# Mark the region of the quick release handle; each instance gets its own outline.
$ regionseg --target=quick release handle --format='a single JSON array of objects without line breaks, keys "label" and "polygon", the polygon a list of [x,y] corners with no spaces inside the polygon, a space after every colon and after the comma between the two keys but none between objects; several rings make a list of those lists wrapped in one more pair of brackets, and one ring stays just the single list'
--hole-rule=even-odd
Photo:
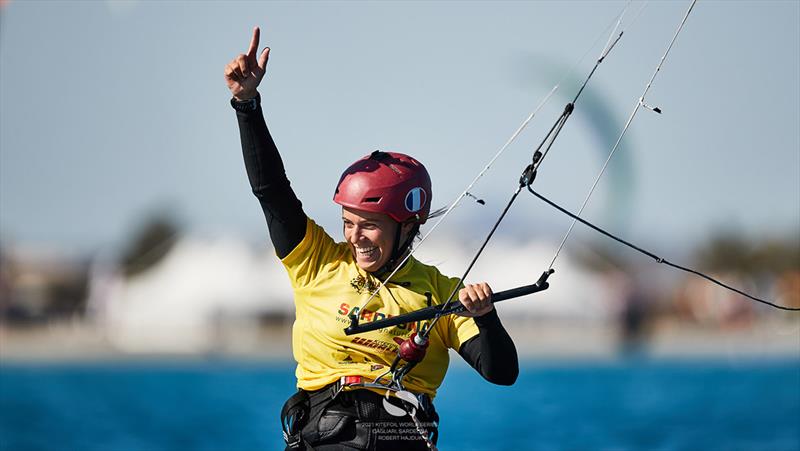
[{"label": "quick release handle", "polygon": [[[437,315],[441,311],[441,306],[431,306],[413,312],[363,324],[359,324],[357,318],[351,316],[351,325],[344,330],[346,335],[350,335],[367,332],[403,324],[431,319]],[[550,287],[546,279],[555,271],[551,269],[544,272],[535,284],[523,286],[492,294],[492,302],[495,303],[545,290]],[[444,315],[462,312],[466,310],[460,302],[455,302],[441,314]]]}]

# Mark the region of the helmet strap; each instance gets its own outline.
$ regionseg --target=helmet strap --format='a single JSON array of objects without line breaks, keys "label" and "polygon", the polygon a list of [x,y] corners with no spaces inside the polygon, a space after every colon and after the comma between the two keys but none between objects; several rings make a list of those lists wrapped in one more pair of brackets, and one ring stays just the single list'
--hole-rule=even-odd
[{"label": "helmet strap", "polygon": [[419,229],[419,224],[415,224],[411,229],[406,239],[401,243],[403,223],[397,222],[397,226],[395,234],[395,238],[393,244],[392,252],[388,261],[379,269],[374,274],[376,277],[381,278],[385,275],[391,272],[409,249]]}]

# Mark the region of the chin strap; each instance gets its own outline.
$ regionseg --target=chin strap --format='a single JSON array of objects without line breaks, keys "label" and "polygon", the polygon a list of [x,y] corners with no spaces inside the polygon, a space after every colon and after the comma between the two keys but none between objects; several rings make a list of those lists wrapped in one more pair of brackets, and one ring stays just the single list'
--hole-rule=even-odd
[{"label": "chin strap", "polygon": [[392,248],[392,252],[388,261],[380,268],[371,274],[380,280],[391,273],[409,250],[413,241],[419,230],[419,224],[414,225],[405,241],[401,245],[400,243],[402,236],[402,223],[397,223],[398,227],[396,229],[395,235]]}]

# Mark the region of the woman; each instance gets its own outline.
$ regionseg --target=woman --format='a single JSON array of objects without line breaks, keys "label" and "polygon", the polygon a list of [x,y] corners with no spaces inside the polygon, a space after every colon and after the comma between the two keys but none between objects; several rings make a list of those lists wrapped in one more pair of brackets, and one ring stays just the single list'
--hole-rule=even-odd
[{"label": "woman", "polygon": [[[344,243],[336,243],[323,229],[306,216],[285,175],[282,161],[264,120],[257,89],[265,73],[269,55],[269,47],[257,55],[260,29],[255,28],[248,52],[233,59],[225,68],[225,80],[233,96],[231,104],[237,112],[244,158],[250,184],[263,209],[275,251],[288,272],[295,293],[296,319],[292,329],[298,392],[288,400],[281,413],[287,449],[432,449],[437,439],[437,415],[431,403],[448,367],[448,348],[454,349],[490,383],[513,385],[519,372],[515,346],[503,327],[491,303],[491,288],[485,283],[463,285],[457,297],[467,310],[460,316],[443,317],[430,331],[427,355],[402,379],[404,391],[415,395],[390,397],[388,390],[365,386],[386,374],[397,354],[398,344],[412,336],[420,325],[407,324],[352,336],[343,333],[351,314],[363,321],[372,321],[444,302],[459,280],[441,275],[436,268],[421,263],[412,257],[403,262],[420,227],[428,218],[432,196],[430,178],[423,165],[408,155],[376,151],[352,164],[342,175],[332,200],[342,206]],[[371,294],[393,270],[398,270],[372,300]]]}]

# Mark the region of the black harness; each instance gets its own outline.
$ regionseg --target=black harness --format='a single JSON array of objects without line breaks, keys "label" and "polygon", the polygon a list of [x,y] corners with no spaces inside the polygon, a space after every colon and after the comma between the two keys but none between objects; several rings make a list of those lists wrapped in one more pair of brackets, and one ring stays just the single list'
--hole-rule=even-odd
[{"label": "black harness", "polygon": [[419,406],[412,406],[402,399],[386,397],[366,389],[343,391],[340,383],[335,383],[317,391],[300,390],[288,399],[281,410],[281,423],[287,450],[304,450],[308,451],[339,450],[429,450],[427,442],[417,431],[414,421],[408,417],[399,417],[388,412],[385,402],[409,412],[413,411],[424,428],[428,441],[435,444],[438,438],[438,416],[431,400],[427,395],[416,395]]}]

